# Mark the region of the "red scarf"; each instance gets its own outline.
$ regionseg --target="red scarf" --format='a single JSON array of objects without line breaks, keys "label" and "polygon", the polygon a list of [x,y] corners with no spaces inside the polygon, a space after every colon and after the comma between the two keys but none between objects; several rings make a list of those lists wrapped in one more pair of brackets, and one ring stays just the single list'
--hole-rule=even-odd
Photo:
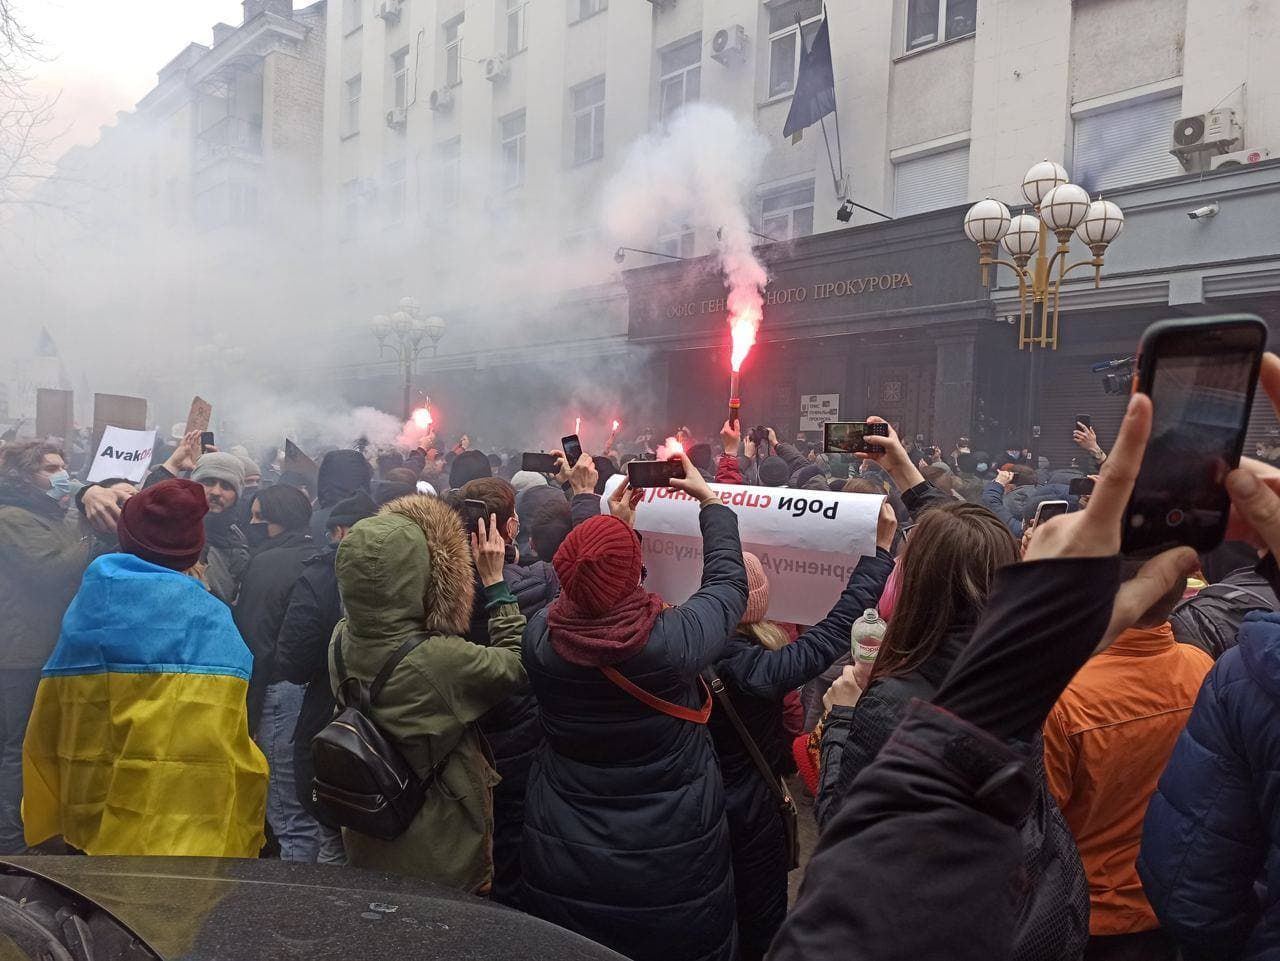
[{"label": "red scarf", "polygon": [[547,618],[552,648],[564,660],[577,666],[595,668],[614,665],[633,656],[641,650],[647,642],[654,623],[664,606],[660,597],[638,586],[609,611],[600,615],[592,615],[578,607],[563,593],[549,606]]}]

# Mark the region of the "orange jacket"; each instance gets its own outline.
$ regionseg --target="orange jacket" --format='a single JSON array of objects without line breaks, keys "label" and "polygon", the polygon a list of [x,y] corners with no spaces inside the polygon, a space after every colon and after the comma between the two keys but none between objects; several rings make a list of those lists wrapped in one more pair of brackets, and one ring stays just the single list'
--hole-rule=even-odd
[{"label": "orange jacket", "polygon": [[1045,763],[1049,786],[1076,839],[1090,888],[1091,935],[1115,935],[1154,929],[1159,925],[1141,887],[1136,864],[1147,805],[1195,702],[1201,684],[1214,662],[1200,649],[1175,642],[1168,622],[1157,628],[1126,630],[1106,652],[1091,659],[1067,686],[1044,725]]}]

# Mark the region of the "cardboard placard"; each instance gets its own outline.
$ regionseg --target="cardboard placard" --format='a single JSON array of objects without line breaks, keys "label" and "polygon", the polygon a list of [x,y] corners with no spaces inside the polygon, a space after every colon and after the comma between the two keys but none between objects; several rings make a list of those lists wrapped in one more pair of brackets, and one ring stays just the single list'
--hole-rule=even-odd
[{"label": "cardboard placard", "polygon": [[[825,618],[840,596],[861,556],[875,556],[875,535],[883,496],[713,484],[712,488],[738,516],[742,548],[758,556],[770,581],[769,619],[811,626]],[[649,488],[637,509],[635,530],[642,535],[644,564],[649,574],[644,585],[671,604],[681,604],[700,588],[703,559],[698,503],[674,488]],[[602,497],[602,514],[607,512],[606,500]]]},{"label": "cardboard placard", "polygon": [[66,440],[74,428],[74,395],[72,391],[46,388],[38,388],[36,398],[36,433],[38,438],[57,437]]},{"label": "cardboard placard", "polygon": [[103,433],[108,425],[129,430],[142,430],[146,428],[147,403],[145,399],[130,396],[94,393],[94,415],[92,447],[95,451],[99,449]]},{"label": "cardboard placard", "polygon": [[210,430],[211,416],[211,404],[197,395],[192,400],[185,426],[185,434],[197,430],[202,432]]},{"label": "cardboard placard", "polygon": [[150,466],[156,434],[155,430],[135,430],[106,426],[95,454],[92,466],[85,480],[91,483],[115,477],[124,478],[139,484],[144,480]]}]

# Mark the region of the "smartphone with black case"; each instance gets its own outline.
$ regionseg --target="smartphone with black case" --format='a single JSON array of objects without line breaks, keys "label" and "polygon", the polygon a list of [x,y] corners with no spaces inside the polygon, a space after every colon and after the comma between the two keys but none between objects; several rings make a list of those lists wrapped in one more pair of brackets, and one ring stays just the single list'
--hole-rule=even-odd
[{"label": "smartphone with black case", "polygon": [[546,474],[558,474],[557,459],[553,454],[538,452],[525,452],[522,456],[522,470],[527,471]]},{"label": "smartphone with black case", "polygon": [[1134,389],[1150,396],[1153,407],[1153,423],[1143,462],[1123,522],[1122,553],[1147,554],[1183,544],[1203,553],[1222,543],[1231,506],[1224,484],[1226,475],[1239,465],[1268,330],[1258,316],[1243,314],[1156,322],[1143,333],[1135,366]]},{"label": "smartphone with black case", "polygon": [[215,445],[215,436],[213,431],[205,431],[201,433],[201,449],[202,453],[208,453]]},{"label": "smartphone with black case", "polygon": [[1092,429],[1093,426],[1092,422],[1091,415],[1076,415],[1075,421],[1076,425],[1086,427]]},{"label": "smartphone with black case", "polygon": [[579,438],[577,434],[562,437],[562,450],[566,456],[568,465],[571,469],[582,456],[583,450]]},{"label": "smartphone with black case", "polygon": [[653,460],[632,460],[627,465],[628,482],[631,488],[646,488],[671,487],[671,480],[685,477],[683,462],[677,459],[663,461]]},{"label": "smartphone with black case", "polygon": [[867,437],[888,437],[888,424],[879,422],[855,421],[851,422],[827,422],[823,424],[824,442],[824,453],[864,453],[876,448],[866,442]]},{"label": "smartphone with black case", "polygon": [[1069,503],[1065,500],[1046,500],[1039,503],[1034,516],[1034,525],[1037,526],[1055,517],[1069,513]]},{"label": "smartphone with black case", "polygon": [[485,502],[477,499],[464,499],[463,507],[468,533],[479,533],[479,520],[488,518],[489,511]]},{"label": "smartphone with black case", "polygon": [[1079,496],[1092,495],[1095,485],[1095,480],[1090,477],[1079,477],[1070,479],[1068,490],[1071,495]]}]

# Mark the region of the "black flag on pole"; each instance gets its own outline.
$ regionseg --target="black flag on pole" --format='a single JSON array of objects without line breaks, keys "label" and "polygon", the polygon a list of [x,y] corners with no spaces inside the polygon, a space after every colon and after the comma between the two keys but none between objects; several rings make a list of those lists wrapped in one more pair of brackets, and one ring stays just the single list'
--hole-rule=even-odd
[{"label": "black flag on pole", "polygon": [[828,27],[828,19],[824,11],[824,16],[810,48],[805,50],[801,33],[801,54],[796,85],[791,107],[784,128],[784,136],[791,137],[836,110],[834,75]]}]

